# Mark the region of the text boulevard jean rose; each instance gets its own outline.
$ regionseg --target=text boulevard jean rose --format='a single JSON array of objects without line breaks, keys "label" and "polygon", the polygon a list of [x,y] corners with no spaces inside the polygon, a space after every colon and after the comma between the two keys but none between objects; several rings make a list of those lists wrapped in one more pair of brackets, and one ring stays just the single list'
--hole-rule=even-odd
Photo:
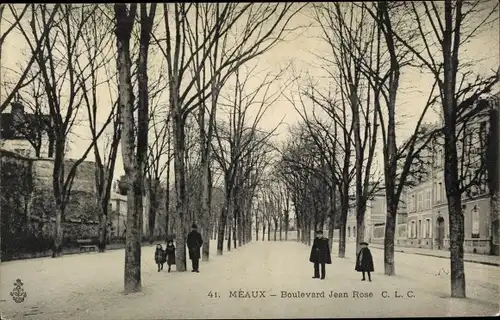
[{"label": "text boulevard jean rose", "polygon": [[[371,292],[363,292],[357,291],[347,292],[325,291],[314,292],[290,291],[280,291],[280,298],[323,298],[340,299],[345,298],[364,299],[368,299],[376,297],[378,295]],[[394,292],[386,291],[381,291],[378,296],[384,298],[414,298],[415,296],[414,292],[410,290],[406,291],[392,291]]]}]

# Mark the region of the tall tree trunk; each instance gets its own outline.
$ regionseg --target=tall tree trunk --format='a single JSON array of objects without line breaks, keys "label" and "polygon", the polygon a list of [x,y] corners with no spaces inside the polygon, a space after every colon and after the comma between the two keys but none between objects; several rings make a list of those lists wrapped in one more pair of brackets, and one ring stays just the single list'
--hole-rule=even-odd
[{"label": "tall tree trunk", "polygon": [[259,228],[260,226],[258,222],[257,218],[256,216],[255,232],[255,237],[256,241],[259,241]]},{"label": "tall tree trunk", "polygon": [[64,157],[65,151],[64,147],[65,143],[65,139],[60,139],[57,144],[55,158],[53,164],[52,187],[53,185],[53,197],[55,205],[56,216],[55,227],[55,232],[52,251],[52,257],[56,258],[62,255],[63,229],[62,225],[64,214],[66,204],[64,200],[64,192],[63,188],[64,182],[64,171],[65,161]]},{"label": "tall tree trunk", "polygon": [[345,258],[346,244],[346,219],[342,217],[341,217],[339,225],[339,242],[338,257],[341,258]]},{"label": "tall tree trunk", "polygon": [[262,223],[263,232],[262,230],[262,241],[265,241],[265,237],[266,225],[264,220]]},{"label": "tall tree trunk", "polygon": [[154,235],[155,230],[156,216],[158,209],[157,193],[159,186],[159,182],[155,181],[151,183],[155,184],[150,188],[149,199],[149,211],[148,215],[149,235],[149,243],[153,245],[155,234]]},{"label": "tall tree trunk", "polygon": [[52,257],[54,258],[59,257],[62,255],[62,246],[63,236],[62,221],[63,213],[60,205],[56,205],[56,219],[55,223],[56,229],[55,235],[53,243]]},{"label": "tall tree trunk", "polygon": [[360,248],[359,243],[364,241],[364,217],[365,209],[363,205],[363,180],[362,176],[363,172],[363,161],[364,159],[363,148],[360,135],[361,135],[359,108],[359,102],[357,98],[357,88],[354,84],[350,84],[350,98],[353,115],[353,119],[355,147],[355,187],[356,209],[356,224],[357,228],[356,241],[356,254]]},{"label": "tall tree trunk", "polygon": [[245,203],[242,207],[242,216],[240,224],[241,230],[242,230],[240,236],[238,240],[239,241],[239,245],[240,247],[246,243],[248,229],[247,231],[247,225],[246,220],[247,222],[247,216],[246,205]]},{"label": "tall tree trunk", "polygon": [[237,247],[237,238],[240,231],[238,227],[239,222],[238,222],[240,218],[239,215],[239,211],[237,215],[238,216],[234,216],[233,225],[233,232],[232,236],[233,240],[233,248],[236,249]]},{"label": "tall tree trunk", "polygon": [[267,229],[268,230],[267,237],[267,241],[271,241],[271,221],[269,218],[268,220],[267,224],[268,222]]},{"label": "tall tree trunk", "polygon": [[212,230],[211,225],[211,190],[212,186],[210,168],[210,164],[207,160],[203,170],[203,184],[202,201],[203,223],[203,229],[202,227],[203,234],[203,238],[206,239],[203,243],[202,257],[202,261],[208,261],[209,259],[210,241],[207,240],[211,237]]},{"label": "tall tree trunk", "polygon": [[274,220],[274,233],[273,240],[276,241],[277,241],[277,236],[278,226],[278,222],[276,217]]},{"label": "tall tree trunk", "polygon": [[236,250],[238,240],[240,236],[241,230],[241,220],[240,199],[239,199],[241,195],[239,186],[236,186],[234,190],[233,203],[233,213],[232,217],[233,219],[233,227],[232,225],[233,231],[233,236],[232,234],[233,242],[233,246]]},{"label": "tall tree trunk", "polygon": [[232,238],[233,226],[234,222],[233,221],[232,216],[233,215],[229,214],[228,220],[228,230],[227,247],[227,251],[231,251],[231,244]]},{"label": "tall tree trunk", "polygon": [[126,29],[131,30],[135,16],[135,11],[128,16],[127,15],[125,5],[121,5],[115,4],[115,11],[117,18],[123,25],[118,22],[116,31],[118,52],[117,61],[120,103],[123,127],[123,133],[121,141],[123,162],[124,169],[127,181],[127,211],[125,265],[124,279],[126,292],[135,292],[140,291],[141,287],[140,260],[140,250],[141,230],[139,218],[136,212],[136,188],[140,188],[138,194],[142,195],[141,181],[136,185],[137,179],[134,161],[135,129],[133,113],[134,102],[133,89],[131,81],[130,38],[130,32],[125,32]]},{"label": "tall tree trunk", "polygon": [[289,224],[289,211],[287,206],[287,210],[285,212],[284,216],[285,224],[284,228],[285,236],[285,241],[288,241]]},{"label": "tall tree trunk", "polygon": [[[462,210],[460,185],[458,175],[458,162],[456,136],[456,127],[457,109],[455,97],[456,82],[456,78],[458,66],[458,51],[460,39],[460,27],[461,21],[456,20],[456,25],[453,27],[453,6],[452,1],[445,1],[444,10],[445,29],[443,33],[442,43],[443,53],[443,70],[444,78],[440,87],[441,91],[444,119],[444,144],[445,158],[444,173],[446,192],[448,202],[450,245],[451,293],[451,297],[466,298],[466,285],[464,267],[464,250],[463,246],[464,238],[464,218]],[[456,16],[461,17],[460,11],[464,1],[458,1],[455,6]],[[454,34],[456,39],[451,39]]]},{"label": "tall tree trunk", "polygon": [[[107,236],[108,212],[107,213],[108,208],[106,207],[108,207],[107,203],[105,204],[106,208],[107,209],[104,209],[104,205],[102,200],[99,200],[99,204],[98,205],[101,212],[99,216],[99,242],[98,249],[99,247],[99,252],[105,252]],[[103,211],[106,210],[106,212]]]},{"label": "tall tree trunk", "polygon": [[132,5],[128,14],[127,9],[125,4],[115,4],[116,27],[115,31],[117,42],[117,65],[118,77],[119,105],[123,127],[123,132],[121,141],[123,164],[127,181],[127,211],[125,265],[124,272],[124,284],[126,292],[136,292],[141,290],[140,257],[140,242],[141,232],[139,222],[135,213],[135,184],[136,176],[134,158],[135,136],[135,129],[133,113],[134,100],[133,89],[131,81],[131,69],[130,42],[131,32],[134,22],[137,5]]},{"label": "tall tree trunk", "polygon": [[230,197],[227,194],[225,197],[225,201],[222,209],[220,218],[218,222],[217,248],[217,255],[221,255],[223,254],[223,250],[225,235],[226,235],[230,232],[225,232],[227,225],[227,213],[228,215]]},{"label": "tall tree trunk", "polygon": [[[177,270],[182,272],[186,271],[186,230],[186,221],[188,208],[185,181],[185,164],[184,160],[185,150],[185,136],[183,119],[178,107],[174,107],[173,119],[174,143],[174,170],[175,174],[176,196],[176,266]],[[174,101],[174,105],[178,103],[178,101]],[[176,100],[178,99],[171,98],[171,100]]]},{"label": "tall tree trunk", "polygon": [[329,217],[328,234],[329,242],[330,252],[332,252],[333,243],[334,231],[335,223],[334,225],[335,217],[336,207],[335,196],[336,198],[335,184],[331,189],[331,194],[329,204]]},{"label": "tall tree trunk", "polygon": [[385,275],[391,276],[396,274],[395,270],[394,255],[395,229],[396,225],[397,203],[395,203],[393,198],[388,191],[386,195],[387,210],[386,221],[385,225],[384,248],[384,271]]},{"label": "tall tree trunk", "polygon": [[280,217],[279,222],[279,240],[282,241],[282,234],[283,224],[282,217]]},{"label": "tall tree trunk", "polygon": [[447,123],[444,130],[445,134],[445,170],[444,170],[446,190],[448,203],[450,244],[451,284],[451,293],[452,297],[466,298],[465,287],[464,256],[464,250],[463,246],[464,238],[464,218],[462,210],[461,195],[459,188],[457,155],[455,133],[452,128],[448,128]]}]

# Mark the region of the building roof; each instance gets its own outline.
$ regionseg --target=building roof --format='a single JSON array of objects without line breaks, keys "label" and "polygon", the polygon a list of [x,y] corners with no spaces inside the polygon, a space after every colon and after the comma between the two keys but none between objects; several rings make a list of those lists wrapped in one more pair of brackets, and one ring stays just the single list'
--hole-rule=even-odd
[{"label": "building roof", "polygon": [[37,133],[39,134],[41,130],[47,132],[48,128],[50,128],[50,123],[51,119],[49,115],[23,113],[22,118],[23,122],[17,124],[14,118],[14,114],[10,113],[0,113],[0,138],[5,139],[18,139],[35,138]]}]

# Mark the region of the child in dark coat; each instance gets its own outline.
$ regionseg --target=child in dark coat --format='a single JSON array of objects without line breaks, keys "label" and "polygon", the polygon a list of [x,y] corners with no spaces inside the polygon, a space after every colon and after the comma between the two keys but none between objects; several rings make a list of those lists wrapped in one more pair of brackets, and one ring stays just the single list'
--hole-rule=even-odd
[{"label": "child in dark coat", "polygon": [[156,263],[158,267],[158,271],[159,273],[162,269],[163,271],[163,265],[165,262],[165,253],[161,245],[162,244],[157,244],[156,250],[155,253],[155,263]]},{"label": "child in dark coat", "polygon": [[359,251],[357,256],[355,270],[359,272],[362,272],[362,281],[365,281],[365,273],[366,271],[368,275],[368,279],[371,283],[371,274],[374,270],[373,259],[370,251],[368,247],[367,248],[368,244],[369,243],[364,242],[360,243],[361,247],[360,251]]},{"label": "child in dark coat", "polygon": [[173,243],[173,240],[169,240],[166,247],[165,252],[166,256],[166,260],[168,267],[168,272],[172,271],[171,270],[171,265],[174,265],[175,263],[176,258],[175,255],[175,249],[176,249]]}]

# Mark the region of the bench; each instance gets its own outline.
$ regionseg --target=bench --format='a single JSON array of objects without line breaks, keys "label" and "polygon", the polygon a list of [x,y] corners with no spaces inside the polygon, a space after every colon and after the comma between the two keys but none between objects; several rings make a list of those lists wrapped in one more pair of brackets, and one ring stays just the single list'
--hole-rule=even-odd
[{"label": "bench", "polygon": [[92,244],[92,239],[77,239],[76,242],[80,247],[80,252],[85,252],[96,251],[97,247],[96,245]]}]

